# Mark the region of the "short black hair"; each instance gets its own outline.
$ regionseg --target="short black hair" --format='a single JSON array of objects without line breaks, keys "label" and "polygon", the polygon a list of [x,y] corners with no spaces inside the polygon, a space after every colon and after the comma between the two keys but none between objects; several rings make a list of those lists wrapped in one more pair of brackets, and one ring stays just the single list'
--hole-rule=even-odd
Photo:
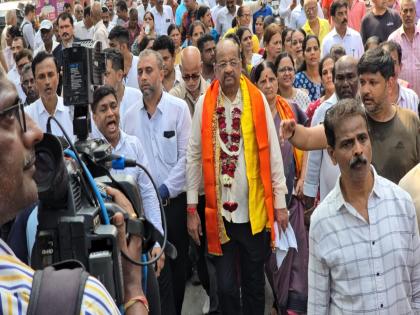
[{"label": "short black hair", "polygon": [[392,59],[389,53],[385,51],[380,47],[376,48],[368,51],[363,54],[359,61],[357,69],[359,77],[361,74],[370,73],[374,74],[378,72],[387,80],[391,77],[395,75],[394,70],[394,64]]},{"label": "short black hair", "polygon": [[17,64],[22,58],[23,60],[26,56],[31,63],[33,58],[32,51],[28,49],[23,49],[23,50],[17,53],[14,59]]},{"label": "short black hair", "polygon": [[27,45],[25,39],[21,36],[17,36],[13,38],[12,42],[14,41],[21,40],[23,44],[23,48],[27,48]]},{"label": "short black hair", "polygon": [[224,36],[224,40],[225,39],[229,40],[233,42],[239,46],[239,50],[240,50],[241,44],[239,37],[234,33],[229,33]]},{"label": "short black hair", "polygon": [[64,9],[71,8],[72,7],[70,3],[69,2],[65,2],[67,3],[64,3]]},{"label": "short black hair", "polygon": [[34,12],[35,12],[35,6],[29,3],[27,4],[26,5],[24,10],[24,14],[26,17],[29,13]]},{"label": "short black hair", "polygon": [[93,103],[91,104],[91,108],[92,112],[96,112],[95,111],[99,102],[105,97],[109,95],[113,95],[117,101],[118,103],[118,100],[115,89],[113,87],[106,85],[102,86],[101,86],[95,89],[93,96]]},{"label": "short black hair", "polygon": [[373,36],[369,37],[366,41],[364,45],[364,48],[365,52],[369,50],[369,45],[374,44],[379,45],[380,43],[381,42],[379,37],[377,36]]},{"label": "short black hair", "polygon": [[208,41],[213,41],[214,43],[214,38],[208,33],[206,33],[198,39],[197,43],[197,47],[202,55],[203,52],[205,43],[210,42]]},{"label": "short black hair", "polygon": [[195,28],[199,26],[200,27],[203,29],[203,33],[205,33],[205,29],[206,30],[204,25],[201,21],[197,20],[193,22],[192,22],[189,27],[188,34],[191,39],[192,36]]},{"label": "short black hair", "polygon": [[113,28],[112,29],[109,34],[108,39],[111,40],[115,39],[119,41],[117,42],[129,44],[129,33],[127,29],[121,26],[118,25]]},{"label": "short black hair", "polygon": [[59,20],[65,21],[65,20],[69,19],[72,26],[74,25],[74,21],[72,15],[66,12],[62,12],[62,14],[61,12],[57,18],[57,25],[59,25]]},{"label": "short black hair", "polygon": [[84,18],[91,16],[91,8],[89,5],[85,7],[84,10],[84,15],[83,13]]},{"label": "short black hair", "polygon": [[146,48],[149,44],[150,41],[154,41],[157,39],[153,36],[146,35],[148,36],[144,36],[138,45],[138,49],[139,53],[146,49]]},{"label": "short black hair", "polygon": [[[325,62],[330,59],[333,60],[333,61],[335,65],[335,60],[332,55],[328,54],[326,54],[321,60],[319,64],[319,74],[322,78],[322,73],[323,67]],[[334,65],[333,67],[333,78],[334,76]]]},{"label": "short black hair", "polygon": [[364,119],[367,128],[369,128],[366,113],[364,107],[355,99],[348,98],[339,100],[336,105],[327,110],[324,121],[324,128],[327,142],[330,147],[335,148],[336,141],[336,137],[335,132],[338,126],[347,118],[356,116],[360,116]]},{"label": "short black hair", "polygon": [[276,71],[278,71],[279,63],[280,65],[281,60],[285,58],[289,58],[291,61],[294,69],[295,67],[295,65],[293,57],[288,53],[286,52],[281,52],[277,57],[274,64],[275,66]]},{"label": "short black hair", "polygon": [[389,51],[390,53],[395,51],[396,53],[397,51],[398,59],[398,63],[401,64],[402,58],[402,49],[399,43],[391,40],[390,41],[382,42],[380,45],[380,47],[385,48],[385,50]]},{"label": "short black hair", "polygon": [[116,8],[122,11],[128,11],[128,7],[126,2],[123,0],[119,0],[116,4]]},{"label": "short black hair", "polygon": [[106,60],[110,60],[112,65],[112,68],[116,71],[120,70],[124,71],[124,58],[121,52],[113,48],[107,48],[102,52],[106,54],[105,55]]},{"label": "short black hair", "polygon": [[152,48],[155,51],[163,50],[167,49],[172,56],[175,56],[175,46],[172,39],[169,36],[165,35],[160,35],[154,42]]},{"label": "short black hair", "polygon": [[335,18],[336,12],[337,10],[343,7],[349,8],[348,7],[348,2],[345,0],[334,0],[330,7],[330,16],[334,16]]},{"label": "short black hair", "polygon": [[102,13],[109,13],[109,9],[105,6],[102,6]]},{"label": "short black hair", "polygon": [[52,58],[56,67],[56,70],[58,74],[59,72],[59,68],[56,59],[52,54],[48,53],[45,51],[41,51],[37,53],[32,62],[32,71],[35,77],[35,74],[36,66],[43,61],[48,58]]}]

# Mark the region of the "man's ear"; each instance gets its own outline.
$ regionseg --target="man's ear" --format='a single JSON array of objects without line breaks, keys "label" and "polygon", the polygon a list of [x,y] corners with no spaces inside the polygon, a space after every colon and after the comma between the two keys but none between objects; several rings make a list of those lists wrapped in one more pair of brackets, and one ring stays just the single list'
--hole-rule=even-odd
[{"label": "man's ear", "polygon": [[337,162],[335,158],[335,154],[333,153],[335,153],[334,148],[328,145],[327,147],[327,151],[334,165],[337,165]]}]

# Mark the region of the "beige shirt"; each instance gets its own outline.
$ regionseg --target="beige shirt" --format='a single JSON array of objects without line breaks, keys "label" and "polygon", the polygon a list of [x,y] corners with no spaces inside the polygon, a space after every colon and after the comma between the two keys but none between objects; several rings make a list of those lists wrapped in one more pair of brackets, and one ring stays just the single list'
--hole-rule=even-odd
[{"label": "beige shirt", "polygon": [[419,228],[420,226],[420,163],[412,169],[400,180],[399,185],[402,188],[409,193],[414,203],[416,211],[418,223]]},{"label": "beige shirt", "polygon": [[104,49],[109,48],[108,33],[106,26],[104,25],[102,20],[101,20],[94,26],[93,35],[93,41],[100,41],[102,45],[102,49]]},{"label": "beige shirt", "polygon": [[[201,140],[202,115],[204,95],[199,98],[196,106],[192,123],[192,128],[186,155],[187,160],[186,183],[188,204],[197,204],[199,188],[202,175]],[[269,106],[263,94],[268,132],[268,139],[270,154],[271,175],[274,200],[274,207],[278,209],[286,207],[285,195],[287,194],[287,190],[283,167],[283,163],[278,140],[274,124]],[[242,142],[233,184],[231,189],[234,201],[238,202],[238,206],[237,210],[231,213],[222,209],[222,214],[227,221],[235,223],[244,223],[249,222],[248,184],[243,146]],[[239,89],[235,99],[232,103],[223,93],[222,97],[226,111],[226,128],[227,132],[231,132],[231,108],[236,105],[243,110],[241,92]],[[227,189],[223,187],[223,185],[220,181],[221,192],[221,200],[226,200]]]},{"label": "beige shirt", "polygon": [[[171,89],[169,93],[172,95],[182,99],[186,101],[188,105],[191,115],[192,117],[194,114],[194,110],[199,97],[196,100],[186,88],[186,83],[182,80],[181,82]],[[204,94],[210,84],[204,80],[204,79],[201,75],[200,78],[200,96]]]}]

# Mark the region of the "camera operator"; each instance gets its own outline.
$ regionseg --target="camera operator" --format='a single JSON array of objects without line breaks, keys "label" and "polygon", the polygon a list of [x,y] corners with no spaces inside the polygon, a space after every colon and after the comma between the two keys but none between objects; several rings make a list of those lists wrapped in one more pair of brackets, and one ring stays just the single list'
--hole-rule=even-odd
[{"label": "camera operator", "polygon": [[[115,90],[110,86],[103,86],[95,89],[93,103],[91,107],[96,128],[93,128],[93,138],[99,137],[104,139],[112,145],[113,149],[113,153],[134,160],[149,170],[148,162],[142,146],[138,138],[127,134],[120,129],[120,108]],[[137,183],[142,197],[146,219],[150,222],[163,234],[160,210],[157,196],[150,180],[145,173],[139,167],[134,168],[128,168],[124,170],[113,170],[114,173],[119,172],[123,172],[124,174],[133,176]],[[156,273],[158,277],[164,265],[165,257],[163,253],[157,263]],[[157,242],[150,255],[155,258],[162,250]]]},{"label": "camera operator", "polygon": [[[34,203],[38,199],[36,183],[33,178],[35,171],[35,158],[34,147],[43,137],[42,133],[33,120],[24,114],[22,105],[19,105],[16,89],[12,83],[7,80],[0,80],[0,171],[1,175],[0,180],[0,225],[14,218],[23,209]],[[28,307],[28,301],[31,294],[34,271],[16,258],[13,251],[0,239],[0,277],[2,281],[0,292],[3,301],[8,301],[0,306],[0,314],[26,314]],[[132,264],[126,260],[122,259],[125,298],[126,314],[147,314],[147,306],[141,286],[141,272],[139,267]],[[100,282],[93,277],[89,277],[84,290],[81,309],[81,314],[119,314],[117,307]],[[116,214],[113,221],[118,231],[118,240],[119,248],[135,260],[141,248],[141,240],[132,235],[128,245],[125,236],[126,229],[122,214]],[[127,211],[134,214],[134,210],[126,198],[117,190],[110,188],[106,192],[114,197],[114,201]],[[60,294],[59,289],[56,294]]]},{"label": "camera operator", "polygon": [[[43,51],[37,54],[32,62],[32,70],[35,80],[35,84],[39,94],[39,99],[25,108],[26,113],[36,122],[43,132],[47,132],[47,121],[50,116],[54,116],[66,130],[67,134],[74,138],[73,133],[73,120],[70,114],[70,110],[68,106],[64,106],[62,97],[58,96],[56,92],[59,82],[59,69],[54,56]],[[62,131],[53,121],[51,124],[51,133],[57,136],[63,136]]]}]

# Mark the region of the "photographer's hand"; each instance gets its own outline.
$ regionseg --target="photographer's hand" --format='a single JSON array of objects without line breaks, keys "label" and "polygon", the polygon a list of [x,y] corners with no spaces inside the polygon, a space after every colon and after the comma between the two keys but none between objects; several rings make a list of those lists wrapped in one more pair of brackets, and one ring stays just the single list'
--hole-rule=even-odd
[{"label": "photographer's hand", "polygon": [[[155,271],[156,273],[156,277],[160,277],[160,273],[164,266],[165,262],[165,254],[163,253],[160,257],[156,263],[156,267]],[[162,248],[160,247],[154,247],[151,252],[151,257],[152,259],[158,256],[162,250]]]},{"label": "photographer's hand", "polygon": [[[144,296],[144,294],[141,283],[142,283],[142,278],[141,267],[133,264],[122,257],[122,264],[124,287],[124,303],[128,302],[132,299],[139,296]],[[122,213],[116,213],[113,218],[113,224],[117,227],[118,235],[118,244],[121,251],[134,260],[139,260],[141,255],[142,247],[142,239],[134,235],[131,235],[128,241],[126,237],[126,227]],[[132,206],[128,199],[119,191],[111,187],[107,187],[107,194],[113,197],[114,201],[127,212],[131,217],[136,215]],[[143,303],[137,302],[131,306],[126,312],[126,314],[149,314]]]}]

